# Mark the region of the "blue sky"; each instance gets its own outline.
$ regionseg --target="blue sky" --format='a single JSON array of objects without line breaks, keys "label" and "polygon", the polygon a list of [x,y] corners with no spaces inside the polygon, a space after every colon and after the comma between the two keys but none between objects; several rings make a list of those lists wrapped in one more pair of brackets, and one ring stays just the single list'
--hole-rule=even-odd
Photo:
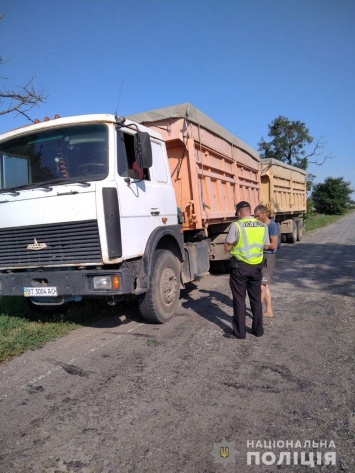
[{"label": "blue sky", "polygon": [[[47,102],[29,113],[32,118],[52,117],[57,113],[61,116],[92,113],[115,113],[119,97],[118,114],[126,115],[185,102],[191,103],[255,149],[263,136],[267,140],[268,124],[279,115],[304,122],[315,139],[323,137],[326,142],[325,151],[335,157],[321,166],[310,165],[308,171],[317,175],[316,182],[322,182],[328,176],[346,178],[355,189],[355,0],[171,0],[137,0],[128,2],[119,0],[1,0],[0,11],[5,14],[0,24],[0,54],[6,62],[0,69],[0,85],[2,89],[24,84],[34,75],[36,87],[46,89]],[[23,116],[0,115],[0,133],[28,123]]]}]

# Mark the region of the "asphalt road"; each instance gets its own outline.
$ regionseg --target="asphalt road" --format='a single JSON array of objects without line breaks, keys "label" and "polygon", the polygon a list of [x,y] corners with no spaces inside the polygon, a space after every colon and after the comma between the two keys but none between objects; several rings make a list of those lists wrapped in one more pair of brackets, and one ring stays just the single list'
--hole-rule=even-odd
[{"label": "asphalt road", "polygon": [[313,465],[312,472],[354,472],[353,452],[355,418],[353,389],[354,325],[355,212],[337,223],[311,234],[295,245],[283,245],[279,253],[272,291],[275,317],[266,324],[264,336],[260,339],[248,334],[246,340],[234,340],[223,336],[231,329],[232,304],[227,275],[208,275],[184,289],[178,314],[166,325],[146,325],[140,319],[131,305],[117,310],[118,317],[89,328],[82,328],[36,351],[30,352],[0,365],[0,473],[54,473],[65,472],[96,473],[260,472],[302,472]]}]

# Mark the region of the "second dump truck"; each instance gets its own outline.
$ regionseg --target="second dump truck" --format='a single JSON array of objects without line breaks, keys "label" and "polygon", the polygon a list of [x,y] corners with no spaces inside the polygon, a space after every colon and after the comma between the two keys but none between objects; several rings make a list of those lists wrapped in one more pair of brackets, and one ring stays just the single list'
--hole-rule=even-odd
[{"label": "second dump truck", "polygon": [[261,201],[268,209],[269,216],[279,224],[281,234],[287,243],[294,243],[302,238],[306,208],[306,179],[307,175],[306,171],[284,163],[274,159],[263,159],[261,163]]}]

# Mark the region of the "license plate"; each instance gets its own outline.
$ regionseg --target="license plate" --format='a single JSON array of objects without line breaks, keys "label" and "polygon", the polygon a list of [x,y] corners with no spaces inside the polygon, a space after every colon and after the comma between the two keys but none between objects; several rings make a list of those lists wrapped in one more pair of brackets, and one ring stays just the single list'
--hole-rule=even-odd
[{"label": "license plate", "polygon": [[55,287],[50,287],[46,286],[44,287],[24,287],[24,296],[27,297],[50,297],[57,296],[57,288]]}]

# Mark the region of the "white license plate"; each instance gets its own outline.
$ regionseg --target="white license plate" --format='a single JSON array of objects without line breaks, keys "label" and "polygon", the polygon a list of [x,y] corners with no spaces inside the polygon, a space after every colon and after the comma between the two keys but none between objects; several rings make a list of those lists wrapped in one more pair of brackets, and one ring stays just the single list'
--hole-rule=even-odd
[{"label": "white license plate", "polygon": [[50,297],[57,296],[57,288],[55,287],[50,287],[46,286],[44,287],[24,287],[24,296],[27,297]]}]

